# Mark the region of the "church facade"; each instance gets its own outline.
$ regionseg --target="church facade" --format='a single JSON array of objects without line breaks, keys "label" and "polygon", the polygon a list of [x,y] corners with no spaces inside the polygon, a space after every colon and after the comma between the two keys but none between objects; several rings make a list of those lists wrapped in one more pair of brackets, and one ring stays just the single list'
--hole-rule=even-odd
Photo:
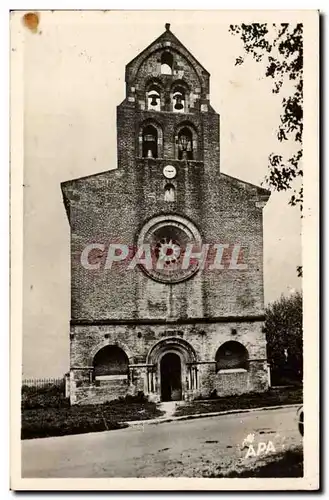
[{"label": "church facade", "polygon": [[220,163],[219,116],[211,106],[209,92],[209,73],[180,42],[166,25],[165,32],[126,66],[126,98],[117,108],[117,144],[118,164],[116,169],[65,182],[61,186],[71,234],[71,313],[70,336],[70,398],[72,404],[87,404],[109,401],[123,396],[143,393],[152,401],[189,400],[199,397],[220,396],[268,390],[268,378],[264,327],[263,264],[263,208],[271,194],[266,190],[222,173]]}]

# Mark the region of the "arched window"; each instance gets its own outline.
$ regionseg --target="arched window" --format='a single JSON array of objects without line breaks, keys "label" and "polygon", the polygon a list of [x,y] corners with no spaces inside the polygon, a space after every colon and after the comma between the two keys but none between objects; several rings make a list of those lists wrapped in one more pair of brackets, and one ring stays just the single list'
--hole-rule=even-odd
[{"label": "arched window", "polygon": [[160,90],[157,86],[153,85],[154,86],[151,86],[147,93],[147,109],[149,110],[156,111],[160,111],[161,109],[161,101]]},{"label": "arched window", "polygon": [[179,131],[178,136],[178,159],[181,160],[193,160],[194,158],[193,143],[193,135],[191,130],[187,127],[184,127]]},{"label": "arched window", "polygon": [[220,370],[235,369],[248,369],[248,352],[246,348],[240,343],[235,341],[228,341],[221,345],[218,350],[215,357],[216,363],[216,371]]},{"label": "arched window", "polygon": [[173,184],[169,183],[165,185],[165,191],[164,200],[168,202],[174,202],[175,200],[175,187]]},{"label": "arched window", "polygon": [[158,158],[158,135],[157,130],[153,125],[148,125],[143,129],[142,136],[142,156],[145,158]]},{"label": "arched window", "polygon": [[172,99],[173,103],[172,108],[174,112],[182,113],[186,112],[186,93],[184,88],[180,86],[176,87],[175,87],[172,95]]},{"label": "arched window", "polygon": [[161,58],[161,74],[163,74],[172,75],[173,61],[173,57],[171,53],[169,52],[163,52]]},{"label": "arched window", "polygon": [[97,352],[93,360],[94,374],[95,379],[122,377],[128,377],[128,367],[129,363],[128,358],[125,352],[119,347],[115,345],[110,345],[104,347]]}]

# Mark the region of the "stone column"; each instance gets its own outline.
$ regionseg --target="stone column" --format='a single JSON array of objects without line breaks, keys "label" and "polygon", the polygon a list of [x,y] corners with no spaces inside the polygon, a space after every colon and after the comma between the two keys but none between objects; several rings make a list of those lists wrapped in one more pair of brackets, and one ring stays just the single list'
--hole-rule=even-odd
[{"label": "stone column", "polygon": [[194,389],[198,390],[198,368],[195,364],[194,369]]},{"label": "stone column", "polygon": [[194,366],[191,366],[190,371],[191,369],[191,386],[192,392],[195,388],[195,370]]},{"label": "stone column", "polygon": [[152,368],[148,368],[147,371],[147,390],[148,394],[153,392],[153,375]]},{"label": "stone column", "polygon": [[131,386],[132,386],[134,381],[133,380],[134,375],[134,371],[133,367],[129,366],[128,373],[128,385]]},{"label": "stone column", "polygon": [[192,365],[189,365],[189,389],[192,390],[193,390],[193,369]]}]

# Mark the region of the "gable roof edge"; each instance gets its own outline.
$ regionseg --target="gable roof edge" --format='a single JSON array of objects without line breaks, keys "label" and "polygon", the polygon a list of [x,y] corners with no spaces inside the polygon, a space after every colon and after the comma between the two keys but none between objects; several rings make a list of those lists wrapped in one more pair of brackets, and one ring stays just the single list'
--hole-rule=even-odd
[{"label": "gable roof edge", "polygon": [[226,178],[230,181],[234,183],[244,184],[245,186],[249,186],[250,188],[257,189],[257,193],[262,196],[266,197],[267,199],[271,196],[271,191],[255,184],[242,180],[242,179],[231,176],[222,172],[221,171],[220,176]]}]

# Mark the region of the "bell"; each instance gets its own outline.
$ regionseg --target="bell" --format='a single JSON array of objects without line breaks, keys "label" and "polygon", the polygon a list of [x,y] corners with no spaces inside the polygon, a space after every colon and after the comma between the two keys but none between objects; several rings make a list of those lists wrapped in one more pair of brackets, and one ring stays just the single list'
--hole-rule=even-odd
[{"label": "bell", "polygon": [[147,154],[147,158],[153,158],[153,154],[151,149],[148,149]]},{"label": "bell", "polygon": [[158,97],[157,94],[151,94],[153,95],[148,96],[152,99],[150,105],[153,106],[157,106],[158,102],[157,101]]},{"label": "bell", "polygon": [[155,136],[151,134],[146,134],[144,137],[144,141],[147,142],[155,142],[156,140]]},{"label": "bell", "polygon": [[180,144],[182,149],[186,151],[188,149],[189,145],[189,138],[184,135],[182,135],[179,140]]},{"label": "bell", "polygon": [[175,109],[179,110],[183,109],[184,105],[183,107],[182,100],[182,96],[180,95],[178,95],[174,97],[176,101],[176,103],[174,107]]}]

